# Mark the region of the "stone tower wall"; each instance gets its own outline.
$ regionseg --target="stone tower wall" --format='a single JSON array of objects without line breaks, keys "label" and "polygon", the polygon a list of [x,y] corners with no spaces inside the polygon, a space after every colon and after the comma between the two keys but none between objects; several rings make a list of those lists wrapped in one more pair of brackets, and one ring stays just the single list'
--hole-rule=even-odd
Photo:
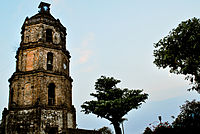
[{"label": "stone tower wall", "polygon": [[16,55],[16,70],[9,80],[10,84],[9,99],[9,108],[4,116],[5,132],[7,134],[26,134],[63,133],[69,128],[76,128],[76,118],[75,109],[72,103],[72,79],[70,76],[69,69],[70,55],[66,48],[66,28],[61,24],[59,20],[54,18],[50,13],[49,4],[42,2],[39,6],[40,10],[39,13],[29,18],[27,17],[22,27],[21,36],[21,42]]},{"label": "stone tower wall", "polygon": [[8,109],[4,108],[2,120],[0,123],[0,133],[7,134],[100,134],[100,132],[90,130],[76,129],[76,112],[74,107],[72,104],[72,79],[70,76],[69,66],[70,62],[70,54],[66,48],[66,28],[61,24],[59,19],[55,19],[50,13],[50,4],[41,2],[39,6],[40,9],[38,13],[30,18],[26,18],[21,29],[21,42],[16,55],[16,70],[9,80],[10,84],[9,99]]},{"label": "stone tower wall", "polygon": [[[33,47],[35,48],[31,48],[23,50],[19,50],[19,54],[17,56],[17,70],[22,72],[36,70],[47,70],[47,53],[49,52],[53,53],[53,72],[60,73],[64,73],[69,76],[69,60],[67,56],[60,50],[55,49],[51,48],[39,47]],[[64,63],[66,66],[66,68],[63,67]]]},{"label": "stone tower wall", "polygon": [[39,104],[44,106],[44,105],[48,106],[48,86],[51,82],[55,84],[55,106],[64,106],[71,107],[72,105],[72,93],[70,81],[64,76],[57,75],[55,74],[50,74],[42,72],[38,72],[40,73],[28,74],[22,74],[14,77],[12,84],[10,86],[10,92],[13,90],[13,94],[11,97],[11,92],[10,95],[10,103],[9,101],[10,106],[19,107],[35,106],[38,102]]},{"label": "stone tower wall", "polygon": [[60,33],[59,29],[54,28],[54,26],[52,26],[44,24],[41,23],[41,24],[32,25],[28,26],[26,26],[23,34],[24,34],[22,41],[26,44],[27,43],[41,41],[47,41],[45,40],[46,38],[46,29],[52,29],[53,41],[52,43],[57,44],[59,44],[61,40],[60,37]]},{"label": "stone tower wall", "polygon": [[[21,109],[15,110],[11,110],[6,118],[6,122],[10,125],[6,125],[6,133],[9,134],[44,134],[48,133],[51,128],[55,128],[59,134],[60,133],[61,133],[68,128],[74,128],[73,123],[73,118],[74,113],[71,111],[66,110],[68,109],[53,109],[33,108],[29,108],[31,109],[27,109],[19,110]],[[62,120],[66,118],[68,119],[66,120]]]}]

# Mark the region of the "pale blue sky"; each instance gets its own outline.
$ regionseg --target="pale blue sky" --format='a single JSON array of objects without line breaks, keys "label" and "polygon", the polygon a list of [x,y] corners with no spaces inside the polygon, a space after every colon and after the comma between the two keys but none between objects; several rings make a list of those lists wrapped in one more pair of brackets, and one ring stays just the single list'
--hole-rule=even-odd
[{"label": "pale blue sky", "polygon": [[[199,18],[200,14],[200,0],[166,0],[168,1],[154,0],[149,1],[147,0],[44,0],[51,4],[51,12],[54,17],[60,19],[62,24],[67,28],[67,48],[72,55],[70,68],[73,81],[73,102],[77,111],[77,120],[78,128],[96,129],[107,126],[113,129],[109,122],[104,119],[98,118],[94,115],[85,115],[80,112],[80,106],[84,101],[92,99],[88,94],[94,91],[94,83],[101,75],[112,76],[122,81],[119,87],[133,89],[142,89],[149,94],[149,98],[145,104],[138,110],[133,110],[125,117],[129,119],[124,124],[126,134],[141,134],[148,125],[148,124],[158,120],[156,116],[161,115],[164,121],[171,121],[171,115],[176,116],[179,112],[179,106],[183,104],[186,100],[198,99],[199,95],[195,91],[191,92],[185,91],[189,86],[187,81],[185,81],[183,76],[178,76],[173,74],[169,74],[168,70],[158,69],[153,63],[153,43],[155,43],[168,34],[170,30],[176,27],[180,22],[193,17]],[[0,52],[0,74],[1,78],[0,83],[0,113],[8,103],[8,93],[9,89],[8,80],[15,70],[15,55],[20,42],[20,35],[21,27],[27,15],[30,17],[38,12],[38,6],[41,0],[3,0],[0,6],[0,15],[1,19],[0,24],[1,31],[0,36],[1,47]]]}]

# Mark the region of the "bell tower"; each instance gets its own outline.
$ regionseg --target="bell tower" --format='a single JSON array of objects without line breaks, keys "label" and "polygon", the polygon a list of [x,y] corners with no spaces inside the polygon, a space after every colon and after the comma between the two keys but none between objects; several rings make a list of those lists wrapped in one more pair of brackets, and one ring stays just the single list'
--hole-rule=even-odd
[{"label": "bell tower", "polygon": [[69,66],[70,62],[70,53],[66,49],[66,29],[59,20],[53,17],[50,12],[50,4],[41,2],[39,6],[39,12],[34,16],[26,18],[21,29],[21,42],[16,55],[16,70],[9,80],[10,85],[8,110],[6,111],[5,126],[5,134],[23,134],[31,133],[38,134],[51,133],[51,134],[64,133],[69,128],[75,129],[76,125],[76,120],[75,109],[72,103],[72,79],[70,76]]}]

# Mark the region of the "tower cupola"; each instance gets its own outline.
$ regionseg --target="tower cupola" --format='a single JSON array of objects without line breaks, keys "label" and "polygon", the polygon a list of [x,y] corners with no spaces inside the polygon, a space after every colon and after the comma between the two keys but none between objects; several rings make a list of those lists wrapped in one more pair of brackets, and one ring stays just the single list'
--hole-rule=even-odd
[{"label": "tower cupola", "polygon": [[43,2],[41,2],[39,6],[38,6],[40,14],[41,13],[50,13],[50,4]]}]

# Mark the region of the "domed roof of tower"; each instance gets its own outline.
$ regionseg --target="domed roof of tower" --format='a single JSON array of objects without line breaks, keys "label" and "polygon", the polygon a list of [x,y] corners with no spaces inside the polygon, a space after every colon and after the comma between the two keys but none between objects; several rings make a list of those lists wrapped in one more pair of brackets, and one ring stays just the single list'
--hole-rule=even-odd
[{"label": "domed roof of tower", "polygon": [[33,16],[29,18],[30,17],[26,17],[26,18],[23,24],[22,29],[25,27],[23,26],[36,24],[43,23],[44,23],[48,25],[52,25],[57,26],[61,29],[65,31],[66,31],[66,28],[61,24],[59,19],[55,19],[51,14],[50,11],[50,4],[43,2],[41,2],[38,7],[39,9],[38,13]]}]

